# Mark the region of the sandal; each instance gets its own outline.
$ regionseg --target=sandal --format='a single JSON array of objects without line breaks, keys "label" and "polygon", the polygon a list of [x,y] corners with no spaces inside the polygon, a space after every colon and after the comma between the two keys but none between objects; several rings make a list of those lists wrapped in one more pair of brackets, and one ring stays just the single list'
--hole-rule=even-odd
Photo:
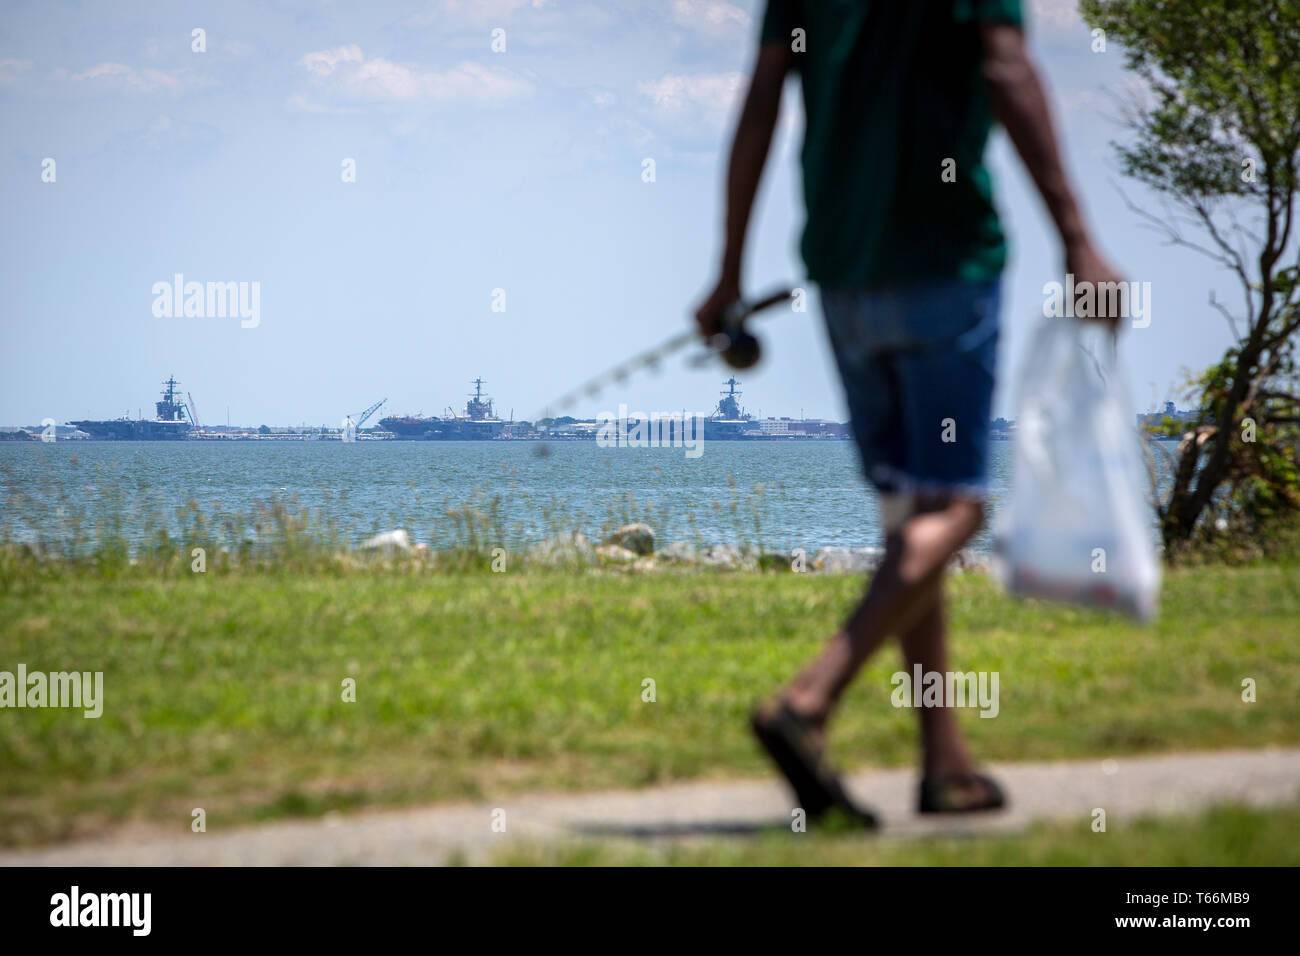
[{"label": "sandal", "polygon": [[856,805],[847,795],[840,780],[828,764],[824,748],[815,744],[812,725],[796,713],[782,700],[769,700],[756,708],[751,717],[751,727],[760,744],[795,791],[796,798],[810,820],[820,819],[832,810],[838,810],[856,826],[873,829],[879,825],[876,817],[869,811]]},{"label": "sandal", "polygon": [[[995,781],[986,775],[971,773],[923,779],[920,786],[919,812],[923,814],[930,813],[962,813],[1002,809],[1006,804],[1004,793]],[[965,795],[976,783],[983,791],[982,796],[972,797]]]}]

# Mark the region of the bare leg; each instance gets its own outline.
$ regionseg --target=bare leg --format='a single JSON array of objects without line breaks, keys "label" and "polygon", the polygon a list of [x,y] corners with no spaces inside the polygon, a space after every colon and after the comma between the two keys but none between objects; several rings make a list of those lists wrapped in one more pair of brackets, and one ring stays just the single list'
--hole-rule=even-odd
[{"label": "bare leg", "polygon": [[[789,685],[784,696],[791,709],[824,727],[842,694],[871,654],[892,634],[905,638],[910,659],[914,653],[928,670],[943,662],[942,574],[950,558],[975,533],[983,519],[983,505],[976,499],[947,497],[917,500],[917,512],[886,538],[886,554],[865,595],[842,630],[836,633],[824,651]],[[927,768],[932,761],[947,772],[949,767],[969,767],[951,713],[933,718],[922,708],[922,722],[927,750]],[[929,720],[934,720],[933,734],[925,728]]]},{"label": "bare leg", "polygon": [[[974,764],[958,726],[953,707],[919,707],[918,712],[923,755],[923,773],[926,778],[968,774],[974,771]],[[941,582],[934,589],[927,607],[900,635],[900,641],[909,672],[918,663],[923,673],[947,673],[945,606]]]}]

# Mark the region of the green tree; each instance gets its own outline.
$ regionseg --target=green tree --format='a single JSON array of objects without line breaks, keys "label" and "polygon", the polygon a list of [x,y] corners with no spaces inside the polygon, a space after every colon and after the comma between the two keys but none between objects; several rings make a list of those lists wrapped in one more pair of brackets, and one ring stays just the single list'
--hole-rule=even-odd
[{"label": "green tree", "polygon": [[1232,272],[1242,295],[1233,306],[1210,296],[1210,304],[1224,316],[1236,339],[1221,361],[1191,382],[1199,403],[1192,423],[1166,422],[1166,434],[1181,437],[1172,490],[1159,507],[1164,541],[1171,555],[1191,539],[1223,531],[1255,533],[1282,513],[1300,510],[1300,411],[1294,343],[1300,323],[1300,259],[1292,229],[1300,147],[1300,0],[1081,0],[1080,11],[1085,21],[1123,49],[1127,65],[1147,86],[1129,115],[1134,139],[1115,146],[1124,172],[1167,199],[1165,216],[1130,206],[1165,233],[1170,242],[1200,252]]}]

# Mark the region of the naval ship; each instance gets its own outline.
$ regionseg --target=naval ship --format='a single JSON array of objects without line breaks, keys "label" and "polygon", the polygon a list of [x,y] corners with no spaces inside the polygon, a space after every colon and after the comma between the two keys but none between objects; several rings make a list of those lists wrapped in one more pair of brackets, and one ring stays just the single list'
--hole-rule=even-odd
[{"label": "naval ship", "polygon": [[489,440],[499,437],[506,424],[494,414],[492,399],[485,397],[482,391],[483,379],[477,378],[471,382],[475,387],[474,393],[470,395],[463,414],[458,414],[448,407],[446,417],[392,416],[380,420],[380,426],[394,435],[398,440]]},{"label": "naval ship", "polygon": [[745,432],[757,428],[752,416],[743,409],[739,402],[740,393],[735,387],[741,383],[733,376],[722,383],[729,388],[723,393],[712,414],[706,419],[705,434],[706,440],[739,440],[748,437]]},{"label": "naval ship", "polygon": [[92,439],[103,440],[180,440],[189,437],[193,426],[187,407],[180,397],[177,387],[180,383],[171,376],[163,384],[162,399],[156,403],[156,416],[153,420],[124,418],[102,421],[84,420],[69,422]]},{"label": "naval ship", "polygon": [[819,419],[793,418],[756,418],[743,409],[739,401],[738,380],[732,377],[722,383],[726,388],[712,413],[705,421],[705,438],[710,441],[756,440],[773,441],[798,440],[843,440],[851,437],[847,424]]}]

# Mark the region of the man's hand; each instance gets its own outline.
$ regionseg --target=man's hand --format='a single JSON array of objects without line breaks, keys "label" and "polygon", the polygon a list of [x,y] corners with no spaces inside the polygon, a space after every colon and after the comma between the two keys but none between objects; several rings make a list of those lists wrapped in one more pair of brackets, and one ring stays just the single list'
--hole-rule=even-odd
[{"label": "man's hand", "polygon": [[722,331],[722,316],[726,308],[741,299],[738,279],[723,276],[707,299],[696,309],[695,318],[700,333],[706,340]]},{"label": "man's hand", "polygon": [[[1094,290],[1099,290],[1101,283],[1118,283],[1123,281],[1121,277],[1095,247],[1090,240],[1084,239],[1066,246],[1065,273],[1073,275],[1076,288],[1083,282],[1092,283]],[[1094,297],[1098,314],[1079,317],[1107,323],[1116,333],[1122,316],[1105,314],[1106,298],[1099,294]]]}]

